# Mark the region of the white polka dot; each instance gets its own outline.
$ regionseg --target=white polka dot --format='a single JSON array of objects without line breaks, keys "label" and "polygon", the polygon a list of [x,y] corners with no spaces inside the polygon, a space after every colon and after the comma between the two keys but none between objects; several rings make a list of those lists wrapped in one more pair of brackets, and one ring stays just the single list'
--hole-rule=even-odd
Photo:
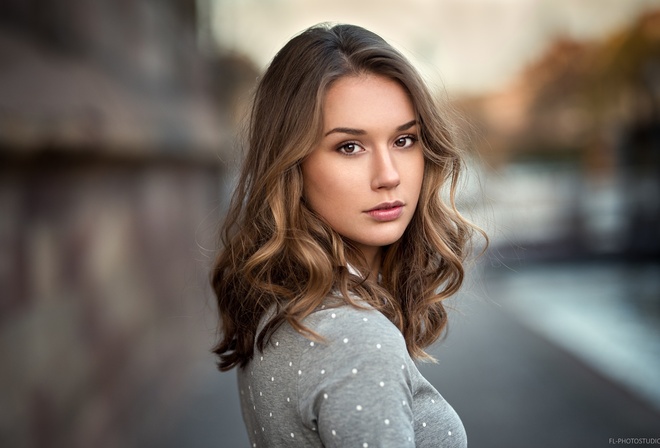
[{"label": "white polka dot", "polygon": [[363,317],[363,321],[366,322],[369,320],[365,317],[364,319]]},{"label": "white polka dot", "polygon": [[379,383],[380,387],[384,387],[385,383],[382,381]]},{"label": "white polka dot", "polygon": [[301,375],[302,373],[302,371],[300,370],[298,370],[298,375]]},{"label": "white polka dot", "polygon": [[364,442],[362,446],[364,447],[362,448],[368,448],[368,443]]},{"label": "white polka dot", "polygon": [[270,412],[269,415],[271,418],[273,416],[272,412]]},{"label": "white polka dot", "polygon": [[353,374],[357,374],[357,369],[353,368],[352,371]]},{"label": "white polka dot", "polygon": [[389,425],[390,424],[390,420],[389,419],[385,419],[384,421],[385,425]]},{"label": "white polka dot", "polygon": [[256,410],[256,405],[253,405],[253,409]]},{"label": "white polka dot", "polygon": [[430,402],[435,403],[435,400],[433,399],[430,400],[432,401]]},{"label": "white polka dot", "polygon": [[252,444],[253,448],[256,448],[257,444],[256,446],[256,443],[254,443]]},{"label": "white polka dot", "polygon": [[274,377],[271,377],[271,382],[274,382]]},{"label": "white polka dot", "polygon": [[452,433],[451,431],[450,431],[448,431],[448,435],[450,435],[451,437]]},{"label": "white polka dot", "polygon": [[408,441],[412,441],[411,437],[408,437]]},{"label": "white polka dot", "polygon": [[361,411],[363,409],[361,405],[357,405],[356,408],[356,410]]},{"label": "white polka dot", "polygon": [[325,375],[325,371],[323,368],[320,373],[323,375],[324,373]]},{"label": "white polka dot", "polygon": [[402,401],[402,405],[405,406],[406,406],[407,402],[406,404],[406,401]]},{"label": "white polka dot", "polygon": [[292,362],[289,362],[289,366],[292,366]]},{"label": "white polka dot", "polygon": [[295,437],[294,433],[291,433],[290,435],[293,439]]},{"label": "white polka dot", "polygon": [[290,397],[287,397],[286,401],[287,399],[287,402],[290,402]]},{"label": "white polka dot", "polygon": [[276,341],[275,345],[278,346],[279,346],[279,341]]},{"label": "white polka dot", "polygon": [[334,313],[332,313],[331,316],[331,318],[334,318],[332,319],[336,318],[336,314]]},{"label": "white polka dot", "polygon": [[262,357],[261,355],[260,360],[263,361],[263,356]]},{"label": "white polka dot", "polygon": [[401,365],[401,369],[404,370],[405,370],[405,365]]},{"label": "white polka dot", "polygon": [[262,396],[263,396],[262,392],[259,392],[259,395]]},{"label": "white polka dot", "polygon": [[349,342],[348,341],[348,338],[344,338],[343,341],[345,343]]},{"label": "white polka dot", "polygon": [[328,394],[326,393],[325,392],[323,396],[325,400],[326,399],[328,398]]},{"label": "white polka dot", "polygon": [[336,431],[333,429],[331,432],[333,436],[336,436]]},{"label": "white polka dot", "polygon": [[376,348],[379,349],[381,349],[381,344],[376,344]]},{"label": "white polka dot", "polygon": [[263,427],[261,427],[262,432],[266,431],[265,430],[265,428]]},{"label": "white polka dot", "polygon": [[426,427],[426,422],[423,422],[422,425],[424,427]]}]

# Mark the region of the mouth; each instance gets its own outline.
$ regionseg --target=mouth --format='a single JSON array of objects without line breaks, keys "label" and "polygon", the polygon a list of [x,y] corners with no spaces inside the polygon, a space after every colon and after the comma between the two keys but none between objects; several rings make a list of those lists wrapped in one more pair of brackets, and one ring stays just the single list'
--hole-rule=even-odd
[{"label": "mouth", "polygon": [[400,201],[396,201],[392,202],[385,202],[378,205],[364,212],[373,218],[378,221],[385,222],[394,220],[400,217],[403,212],[404,203]]}]

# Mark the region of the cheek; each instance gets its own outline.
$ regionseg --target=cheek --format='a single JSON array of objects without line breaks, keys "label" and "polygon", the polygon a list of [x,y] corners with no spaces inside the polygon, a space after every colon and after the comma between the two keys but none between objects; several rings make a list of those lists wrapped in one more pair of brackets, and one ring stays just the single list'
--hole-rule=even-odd
[{"label": "cheek", "polygon": [[424,159],[422,159],[418,172],[419,172],[418,187],[419,191],[421,191],[423,185],[426,177],[426,168]]},{"label": "cheek", "polygon": [[430,174],[427,171],[425,164],[424,163],[420,169],[418,178],[416,179],[417,199],[418,204],[424,195],[427,195],[431,192],[427,191],[428,189],[429,178]]},{"label": "cheek", "polygon": [[315,211],[320,212],[325,208],[340,201],[346,194],[345,184],[342,180],[323,171],[316,171],[310,173],[304,177],[304,185],[303,194],[308,203]]},{"label": "cheek", "polygon": [[354,167],[343,164],[331,159],[314,154],[302,164],[301,168],[303,179],[303,195],[308,204],[319,213],[325,205],[333,203],[339,203],[350,199],[351,193],[354,189],[357,174]]},{"label": "cheek", "polygon": [[418,196],[422,188],[423,183],[426,175],[425,170],[425,160],[421,152],[418,157],[411,159],[405,169],[409,176],[409,183],[411,191],[416,191]]},{"label": "cheek", "polygon": [[302,166],[303,182],[303,195],[309,207],[319,213],[319,206],[322,206],[326,197],[330,196],[330,186],[328,183],[329,180],[326,172],[322,169],[318,163],[312,159]]}]

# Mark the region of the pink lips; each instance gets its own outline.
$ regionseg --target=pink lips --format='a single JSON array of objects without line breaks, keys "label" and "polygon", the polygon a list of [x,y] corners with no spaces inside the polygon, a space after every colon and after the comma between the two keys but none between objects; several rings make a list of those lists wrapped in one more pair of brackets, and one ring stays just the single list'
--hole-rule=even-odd
[{"label": "pink lips", "polygon": [[392,202],[382,203],[372,209],[366,211],[366,213],[376,220],[384,222],[395,220],[401,216],[403,212],[403,208],[404,204],[399,201]]}]

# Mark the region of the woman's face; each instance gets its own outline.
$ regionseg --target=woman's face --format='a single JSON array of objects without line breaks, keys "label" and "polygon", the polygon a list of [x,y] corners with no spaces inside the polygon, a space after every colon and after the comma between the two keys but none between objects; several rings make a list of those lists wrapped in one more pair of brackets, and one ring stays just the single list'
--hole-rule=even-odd
[{"label": "woman's face", "polygon": [[322,137],[314,151],[302,162],[305,199],[310,207],[327,221],[336,232],[355,243],[372,265],[381,247],[395,242],[401,237],[412,218],[419,198],[424,172],[424,159],[421,145],[418,141],[418,128],[412,103],[404,89],[395,81],[377,75],[361,75],[340,78],[327,91],[323,108],[323,124]]}]

